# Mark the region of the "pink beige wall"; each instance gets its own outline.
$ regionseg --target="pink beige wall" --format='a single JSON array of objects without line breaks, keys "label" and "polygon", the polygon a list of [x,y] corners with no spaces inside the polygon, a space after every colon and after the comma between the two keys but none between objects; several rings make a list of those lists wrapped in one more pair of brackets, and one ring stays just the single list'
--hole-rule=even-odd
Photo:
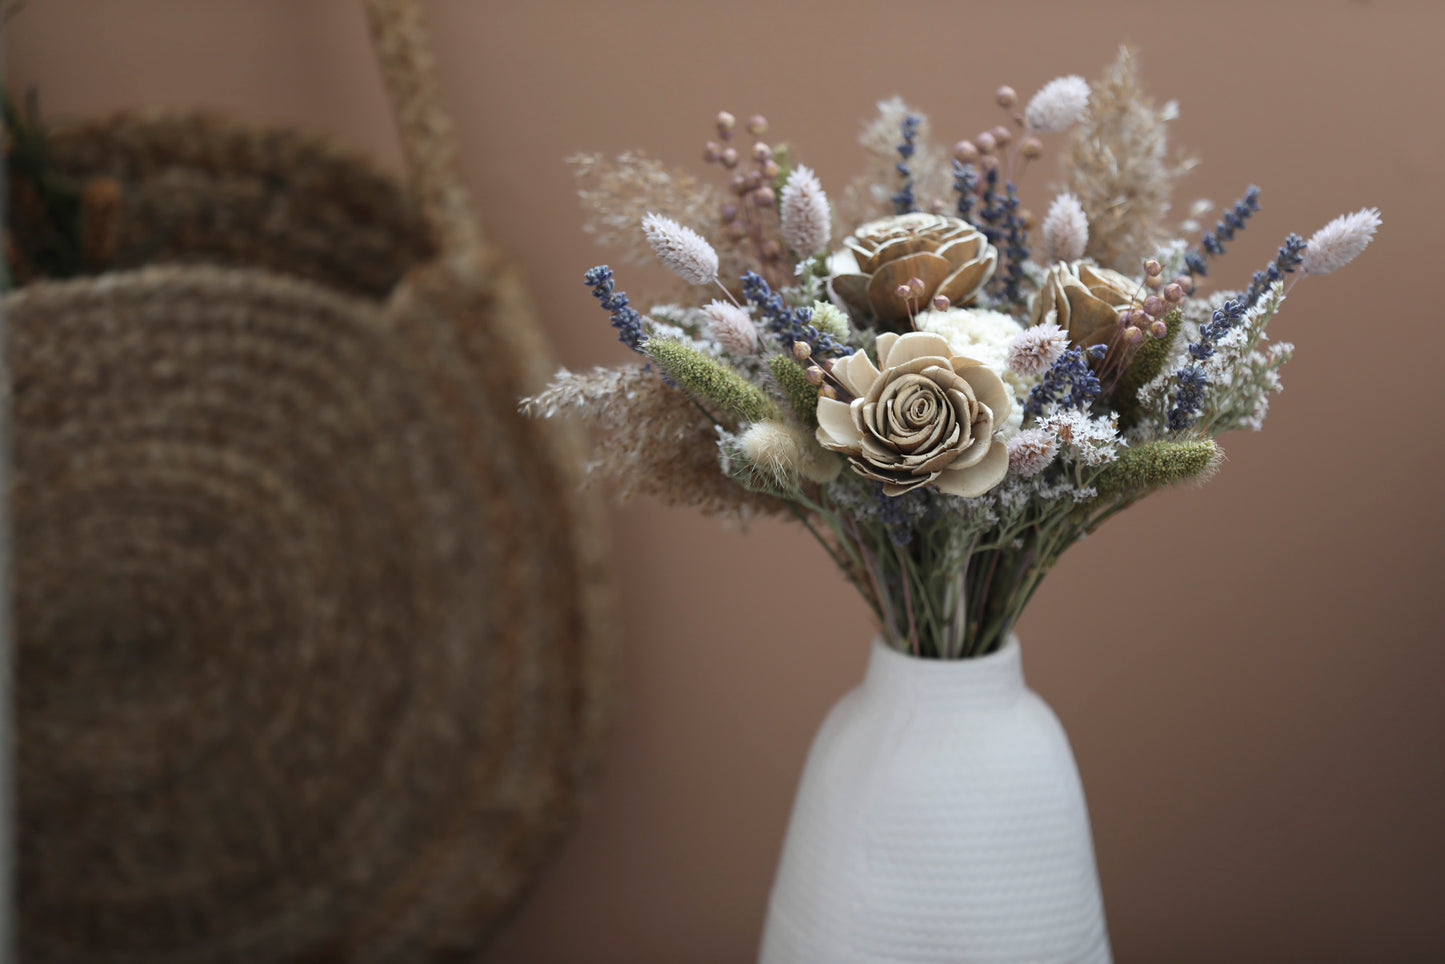
[{"label": "pink beige wall", "polygon": [[[1299,347],[1265,434],[1225,439],[1231,461],[1206,489],[1165,493],[1134,509],[1066,556],[1021,625],[1029,677],[1069,728],[1089,796],[1110,926],[1120,962],[1445,961],[1445,829],[1442,571],[1441,264],[1445,5],[1432,2],[1115,3],[633,3],[629,4],[429,2],[447,98],[461,126],[468,178],[488,229],[523,262],[559,356],[570,367],[621,361],[625,354],[579,280],[584,268],[610,257],[583,236],[563,157],[573,151],[644,147],[666,161],[694,165],[715,111],[763,112],[831,186],[854,173],[856,127],[875,99],[898,93],[925,110],[949,140],[997,122],[990,91],[1005,82],[1026,93],[1061,72],[1096,76],[1124,38],[1141,45],[1150,89],[1181,104],[1176,139],[1204,159],[1183,192],[1225,203],[1251,182],[1263,186],[1264,208],[1215,273],[1240,283],[1291,229],[1306,234],[1337,213],[1376,203],[1386,222],[1377,244],[1346,273],[1299,286],[1276,328]],[[750,959],[797,771],[821,713],[860,673],[871,632],[864,611],[802,533],[772,522],[739,534],[683,512],[633,504],[612,515],[626,627],[619,716],[590,810],[534,896],[486,957],[487,962],[736,962]],[[36,87],[52,117],[152,104],[209,104],[266,120],[329,130],[395,165],[399,155],[357,4],[341,2],[31,0],[4,28],[7,79]],[[1040,164],[1023,184],[1026,203],[1043,208],[1053,168]],[[655,275],[623,273],[634,296]]]}]

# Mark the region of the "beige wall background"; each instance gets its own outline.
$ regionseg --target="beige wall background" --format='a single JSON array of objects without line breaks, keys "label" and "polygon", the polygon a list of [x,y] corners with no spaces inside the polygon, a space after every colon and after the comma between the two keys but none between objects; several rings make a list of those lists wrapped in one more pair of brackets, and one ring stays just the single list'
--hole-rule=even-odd
[{"label": "beige wall background", "polygon": [[[582,234],[564,155],[638,147],[711,177],[698,156],[716,110],[762,114],[835,189],[857,170],[856,131],[876,99],[898,93],[927,113],[948,142],[999,121],[990,92],[1007,82],[1026,95],[1059,73],[1096,77],[1125,38],[1139,44],[1151,92],[1181,104],[1175,141],[1203,158],[1179,197],[1229,203],[1250,182],[1262,186],[1264,206],[1213,275],[1242,285],[1291,229],[1307,234],[1338,213],[1377,204],[1386,222],[1377,243],[1345,273],[1299,285],[1274,330],[1298,346],[1265,433],[1224,439],[1231,460],[1208,488],[1158,494],[1074,549],[1045,585],[1020,627],[1029,678],[1067,725],[1087,788],[1111,933],[1119,962],[1435,961],[1445,959],[1445,829],[1442,570],[1440,242],[1444,5],[1435,2],[1057,3],[602,3],[430,1],[445,93],[460,125],[468,180],[487,229],[523,263],[559,358],[571,367],[620,362],[626,354],[579,280],[585,268],[613,257]],[[860,676],[872,631],[863,608],[802,532],[768,522],[738,533],[683,512],[637,503],[612,515],[625,627],[618,718],[586,817],[485,961],[739,962],[751,959],[797,773],[820,716]],[[52,119],[139,105],[212,105],[254,118],[328,131],[396,166],[400,157],[356,2],[30,0],[5,26],[6,76],[15,87],[34,86]],[[1026,206],[1044,209],[1056,168],[1046,159],[1021,184]],[[657,275],[623,269],[620,282],[640,302]]]}]

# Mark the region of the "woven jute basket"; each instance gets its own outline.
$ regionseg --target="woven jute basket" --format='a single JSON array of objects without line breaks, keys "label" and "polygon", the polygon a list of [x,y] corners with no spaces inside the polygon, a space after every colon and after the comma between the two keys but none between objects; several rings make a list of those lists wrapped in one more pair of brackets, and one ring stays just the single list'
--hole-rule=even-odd
[{"label": "woven jute basket", "polygon": [[13,441],[19,931],[26,962],[450,961],[471,959],[533,879],[575,815],[605,717],[612,634],[598,513],[580,490],[577,441],[555,423],[521,419],[516,405],[552,368],[518,275],[482,236],[463,194],[416,7],[400,0],[370,0],[367,10],[408,161],[406,186],[315,137],[183,115],[130,115],[53,132],[54,159],[71,179],[106,178],[119,187],[111,271],[70,281],[34,281],[6,296]]}]

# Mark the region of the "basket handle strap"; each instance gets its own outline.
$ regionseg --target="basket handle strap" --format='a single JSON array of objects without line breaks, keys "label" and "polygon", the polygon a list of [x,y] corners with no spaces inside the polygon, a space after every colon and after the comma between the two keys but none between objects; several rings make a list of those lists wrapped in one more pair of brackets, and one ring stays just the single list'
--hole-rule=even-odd
[{"label": "basket handle strap", "polygon": [[399,130],[410,191],[442,253],[453,255],[476,252],[484,241],[459,172],[454,126],[442,107],[433,56],[418,0],[363,0],[375,51]]}]

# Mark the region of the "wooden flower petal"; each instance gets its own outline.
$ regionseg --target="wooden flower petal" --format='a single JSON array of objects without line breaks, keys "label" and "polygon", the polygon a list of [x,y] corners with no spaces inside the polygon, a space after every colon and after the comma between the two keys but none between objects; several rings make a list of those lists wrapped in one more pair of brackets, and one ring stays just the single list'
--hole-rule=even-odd
[{"label": "wooden flower petal", "polygon": [[842,357],[835,362],[832,370],[835,377],[855,396],[866,396],[880,376],[879,370],[863,351],[856,351],[851,355]]},{"label": "wooden flower petal", "polygon": [[883,365],[883,359],[887,358],[891,351],[892,347],[901,336],[897,333],[893,332],[886,332],[877,336],[875,343],[875,355],[879,360],[881,365]]},{"label": "wooden flower petal", "polygon": [[854,420],[849,404],[834,399],[818,398],[817,417],[819,424],[816,436],[821,445],[834,451],[843,450],[856,451],[862,435]]},{"label": "wooden flower petal", "polygon": [[953,354],[946,337],[933,333],[916,331],[903,334],[890,341],[886,357],[880,348],[880,367],[885,370],[899,367],[914,359],[926,356],[947,359]]},{"label": "wooden flower petal", "polygon": [[957,307],[969,303],[991,278],[996,268],[996,255],[990,247],[989,252],[993,257],[983,258],[967,263],[949,274],[941,281],[936,293],[945,296]]},{"label": "wooden flower petal", "polygon": [[952,268],[945,259],[929,252],[917,252],[882,264],[873,274],[868,286],[868,299],[874,313],[880,320],[894,323],[908,319],[910,311],[909,300],[898,296],[897,289],[915,277],[923,280],[923,294],[915,302],[914,308],[923,308],[941,282],[952,273]]},{"label": "wooden flower petal", "polygon": [[942,471],[934,483],[941,492],[967,498],[972,498],[984,494],[1003,480],[1008,468],[1008,456],[1007,445],[994,440],[981,460],[969,466],[960,468],[957,462]]},{"label": "wooden flower petal", "polygon": [[978,402],[988,407],[995,423],[1002,423],[1009,417],[1012,407],[1008,392],[999,376],[990,369],[980,364],[958,370],[958,375],[969,384]]},{"label": "wooden flower petal", "polygon": [[861,313],[871,312],[868,296],[869,275],[849,273],[835,275],[828,282],[832,294],[849,308]]}]

